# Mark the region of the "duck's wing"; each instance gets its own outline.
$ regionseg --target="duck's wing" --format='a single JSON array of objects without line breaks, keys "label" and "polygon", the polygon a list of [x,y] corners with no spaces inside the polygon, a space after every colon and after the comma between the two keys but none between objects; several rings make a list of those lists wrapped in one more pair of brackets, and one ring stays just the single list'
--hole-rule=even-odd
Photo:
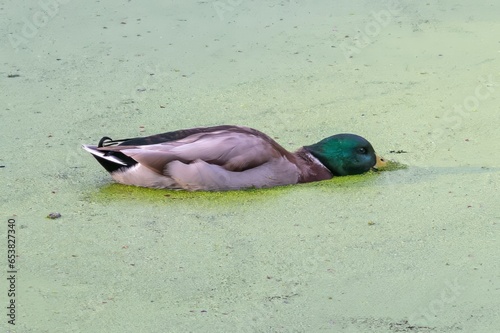
[{"label": "duck's wing", "polygon": [[[114,156],[113,152],[118,152],[151,169],[158,173],[163,174],[167,164],[173,161],[179,161],[186,164],[201,160],[207,163],[220,166],[229,171],[243,171],[258,166],[275,158],[284,157],[293,161],[294,156],[265,134],[256,130],[244,127],[228,126],[217,126],[217,127],[186,130],[166,133],[144,138],[137,138],[120,141],[120,145],[99,147],[96,149],[108,156]],[[159,142],[163,139],[168,141]],[[152,144],[148,142],[156,142]]]},{"label": "duck's wing", "polygon": [[[145,137],[140,137],[124,139],[114,140],[108,137],[103,137],[97,147],[122,145],[133,146],[140,146],[158,144],[160,144],[185,139],[193,135],[208,134],[224,131],[226,133],[243,133],[251,135],[259,136],[271,143],[280,146],[275,141],[265,134],[257,130],[248,127],[232,125],[219,125],[221,126],[203,127],[184,129],[158,134]],[[281,146],[280,149],[284,149]]]}]

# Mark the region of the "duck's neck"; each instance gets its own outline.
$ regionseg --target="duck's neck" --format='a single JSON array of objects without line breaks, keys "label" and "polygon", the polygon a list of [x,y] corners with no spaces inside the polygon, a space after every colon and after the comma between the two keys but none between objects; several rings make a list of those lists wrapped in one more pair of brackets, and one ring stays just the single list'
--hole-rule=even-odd
[{"label": "duck's neck", "polygon": [[301,172],[298,183],[303,183],[330,179],[334,176],[332,174],[320,161],[304,148],[301,148],[294,153],[296,159],[297,165]]}]

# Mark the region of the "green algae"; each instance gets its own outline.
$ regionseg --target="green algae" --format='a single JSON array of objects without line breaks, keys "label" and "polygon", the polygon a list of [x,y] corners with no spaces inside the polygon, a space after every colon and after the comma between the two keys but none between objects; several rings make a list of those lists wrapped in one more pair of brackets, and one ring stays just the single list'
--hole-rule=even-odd
[{"label": "green algae", "polygon": [[104,186],[89,196],[90,201],[109,202],[126,200],[157,203],[180,202],[189,202],[194,200],[200,204],[208,203],[213,204],[230,204],[236,202],[242,202],[260,200],[264,200],[284,193],[292,186],[287,186],[264,189],[250,189],[231,191],[216,191],[212,192],[206,191],[192,191],[161,189],[155,189],[131,186],[114,183]]},{"label": "green algae", "polygon": [[387,160],[387,164],[385,166],[378,169],[379,172],[392,171],[394,171],[408,168],[408,165],[398,162],[394,160]]}]

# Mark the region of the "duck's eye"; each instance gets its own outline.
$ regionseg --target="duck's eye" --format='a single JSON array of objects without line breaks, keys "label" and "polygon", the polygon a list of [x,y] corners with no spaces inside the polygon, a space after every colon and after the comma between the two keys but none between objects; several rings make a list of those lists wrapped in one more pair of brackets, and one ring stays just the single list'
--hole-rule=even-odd
[{"label": "duck's eye", "polygon": [[357,151],[359,154],[365,154],[367,153],[367,149],[362,147],[360,148],[358,148]]}]

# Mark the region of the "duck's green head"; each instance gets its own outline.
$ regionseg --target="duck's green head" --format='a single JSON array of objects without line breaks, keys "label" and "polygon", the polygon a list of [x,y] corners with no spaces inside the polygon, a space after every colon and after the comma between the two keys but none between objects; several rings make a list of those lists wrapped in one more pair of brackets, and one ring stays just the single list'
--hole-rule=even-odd
[{"label": "duck's green head", "polygon": [[339,134],[324,139],[317,143],[309,146],[303,147],[320,161],[326,167],[331,171],[334,176],[354,175],[363,173],[368,171],[375,166],[377,159],[375,152],[372,146],[367,140],[360,136],[352,134]]}]

